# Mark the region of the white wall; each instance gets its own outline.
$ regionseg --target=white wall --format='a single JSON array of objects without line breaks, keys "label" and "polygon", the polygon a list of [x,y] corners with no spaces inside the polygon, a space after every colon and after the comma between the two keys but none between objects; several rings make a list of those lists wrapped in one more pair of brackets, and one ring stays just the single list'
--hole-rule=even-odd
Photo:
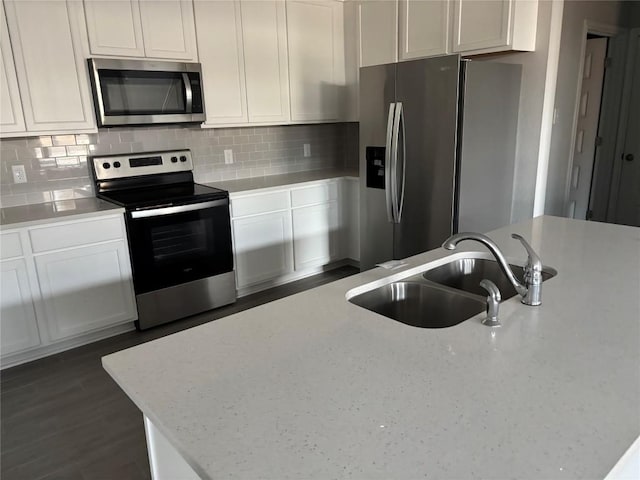
[{"label": "white wall", "polygon": [[564,215],[568,168],[570,164],[571,147],[573,136],[574,120],[580,71],[584,24],[585,20],[595,23],[623,27],[628,26],[637,15],[628,16],[626,9],[631,9],[632,5],[624,5],[625,2],[611,0],[607,1],[589,1],[567,0],[564,6],[560,54],[555,103],[557,111],[557,119],[553,129],[547,179],[544,213],[554,215]]}]

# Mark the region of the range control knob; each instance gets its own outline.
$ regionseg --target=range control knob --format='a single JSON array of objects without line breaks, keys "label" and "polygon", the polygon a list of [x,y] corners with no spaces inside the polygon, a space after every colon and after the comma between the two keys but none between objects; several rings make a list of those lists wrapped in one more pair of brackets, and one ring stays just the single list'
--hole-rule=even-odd
[{"label": "range control knob", "polygon": [[115,161],[113,165],[114,167],[115,168],[119,168],[121,167],[121,163],[117,161],[116,162]]},{"label": "range control knob", "polygon": [[180,161],[182,162],[186,162],[187,160],[186,156],[182,155],[184,156],[180,156]]},{"label": "range control knob", "polygon": [[109,169],[111,167],[110,163],[106,162],[105,161],[102,165],[103,168],[105,169]]},{"label": "range control knob", "polygon": [[177,163],[178,160],[176,156],[172,156],[171,158],[171,162],[173,163]]}]

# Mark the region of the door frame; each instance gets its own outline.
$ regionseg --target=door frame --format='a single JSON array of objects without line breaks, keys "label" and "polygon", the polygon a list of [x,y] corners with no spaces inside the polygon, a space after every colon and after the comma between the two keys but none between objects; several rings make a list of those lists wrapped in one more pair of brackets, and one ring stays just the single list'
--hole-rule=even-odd
[{"label": "door frame", "polygon": [[635,66],[635,59],[636,51],[640,46],[640,41],[636,39],[640,36],[640,28],[634,28],[629,31],[627,54],[625,58],[624,80],[621,99],[618,129],[616,139],[614,162],[609,193],[609,199],[606,216],[607,222],[614,222],[616,215],[618,197],[618,189],[612,187],[619,186],[622,168],[622,163],[619,161],[624,153],[628,124],[633,75]]},{"label": "door frame", "polygon": [[[582,36],[580,52],[577,84],[574,107],[570,149],[568,157],[568,167],[565,181],[564,204],[563,209],[565,216],[569,217],[570,209],[570,193],[572,176],[574,164],[574,157],[580,106],[580,99],[582,90],[585,55],[587,43],[587,38],[588,34],[592,34],[610,38],[626,33],[628,29],[613,25],[596,22],[585,19],[583,23]],[[593,170],[595,173],[595,164]]]}]

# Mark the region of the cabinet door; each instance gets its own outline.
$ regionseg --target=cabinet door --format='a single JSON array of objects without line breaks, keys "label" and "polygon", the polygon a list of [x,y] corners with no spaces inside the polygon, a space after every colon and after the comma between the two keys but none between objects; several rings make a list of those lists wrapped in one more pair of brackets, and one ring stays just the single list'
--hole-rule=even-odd
[{"label": "cabinet door", "polygon": [[291,0],[287,2],[287,32],[288,36],[291,104],[291,116],[293,121],[324,121],[337,120],[339,116],[339,103],[344,94],[345,84],[343,4],[336,1]]},{"label": "cabinet door", "polygon": [[144,49],[139,4],[138,0],[85,0],[84,4],[90,49],[92,55],[110,55],[144,57]]},{"label": "cabinet door", "polygon": [[285,122],[289,120],[289,84],[286,35],[285,6],[281,0],[241,0],[241,7],[248,116],[250,122]]},{"label": "cabinet door", "polygon": [[0,262],[1,285],[0,294],[0,354],[3,356],[39,345],[40,341],[31,292],[27,275],[25,259],[18,259]]},{"label": "cabinet door", "polygon": [[202,78],[206,109],[206,124],[246,123],[248,119],[247,114],[241,14],[239,1],[227,1],[196,0],[194,5],[197,36],[197,41],[200,48],[200,61],[203,73]]},{"label": "cabinet door", "polygon": [[503,46],[510,44],[509,27],[513,0],[454,0],[453,29],[453,51],[458,52]]},{"label": "cabinet door", "polygon": [[82,16],[82,4],[73,1],[51,0],[16,1],[5,1],[7,20],[21,93],[27,130],[35,132],[95,129],[95,121],[89,87],[86,60],[87,54],[81,36],[78,16]]},{"label": "cabinet door", "polygon": [[35,257],[37,273],[43,299],[43,304],[52,338],[57,340],[137,319],[134,300],[130,266],[127,246],[124,241],[117,241],[39,255]]},{"label": "cabinet door", "polygon": [[359,47],[359,66],[377,65],[396,62],[398,55],[398,0],[390,0],[372,1],[364,0],[358,3]]},{"label": "cabinet door", "polygon": [[265,281],[275,279],[285,274],[292,272],[293,266],[291,232],[291,221],[290,210],[247,217],[232,219],[237,285],[239,289],[246,286]]},{"label": "cabinet door", "polygon": [[399,29],[400,41],[400,59],[404,60],[423,57],[446,54],[449,50],[449,0],[432,0],[428,1],[418,0],[400,0],[400,25]]},{"label": "cabinet door", "polygon": [[197,54],[193,4],[191,0],[171,0],[153,1],[143,0],[140,4],[140,12],[144,44],[145,56],[151,58],[188,60],[197,61]]},{"label": "cabinet door", "polygon": [[20,97],[13,55],[4,12],[4,9],[0,3],[0,134],[8,133],[25,132],[25,126]]},{"label": "cabinet door", "polygon": [[294,262],[296,271],[327,264],[338,257],[339,250],[339,209],[337,201],[322,204],[294,209],[292,214],[293,222]]}]

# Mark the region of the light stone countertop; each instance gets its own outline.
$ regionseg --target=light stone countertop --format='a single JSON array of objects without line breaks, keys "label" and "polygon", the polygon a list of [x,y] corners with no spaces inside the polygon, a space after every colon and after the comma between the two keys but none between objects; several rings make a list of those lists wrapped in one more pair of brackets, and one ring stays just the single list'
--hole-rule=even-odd
[{"label": "light stone countertop", "polygon": [[277,175],[273,175],[243,179],[206,183],[206,185],[226,190],[231,194],[244,192],[252,190],[294,185],[332,178],[347,177],[358,177],[359,174],[357,169],[327,169],[325,170],[319,170]]},{"label": "light stone countertop", "polygon": [[53,222],[73,220],[88,217],[121,213],[126,210],[119,206],[95,197],[87,197],[78,199],[62,200],[37,204],[0,208],[0,225],[3,229],[18,228],[39,225]]},{"label": "light stone countertop", "polygon": [[[557,479],[604,478],[640,433],[640,228],[564,219],[548,216],[488,233],[515,264],[527,258],[519,242],[508,237],[512,231],[524,235],[546,264],[558,270],[558,275],[544,283],[542,306],[525,307],[516,296],[500,305],[501,329],[490,329],[480,323],[481,314],[455,326],[442,329],[421,329],[402,324],[346,302],[345,295],[352,289],[364,290],[403,277],[456,252],[437,249],[408,259],[406,267],[391,271],[378,268],[104,357],[102,365],[202,478],[326,479],[507,478]],[[459,250],[485,250],[476,242],[463,242]]]}]

